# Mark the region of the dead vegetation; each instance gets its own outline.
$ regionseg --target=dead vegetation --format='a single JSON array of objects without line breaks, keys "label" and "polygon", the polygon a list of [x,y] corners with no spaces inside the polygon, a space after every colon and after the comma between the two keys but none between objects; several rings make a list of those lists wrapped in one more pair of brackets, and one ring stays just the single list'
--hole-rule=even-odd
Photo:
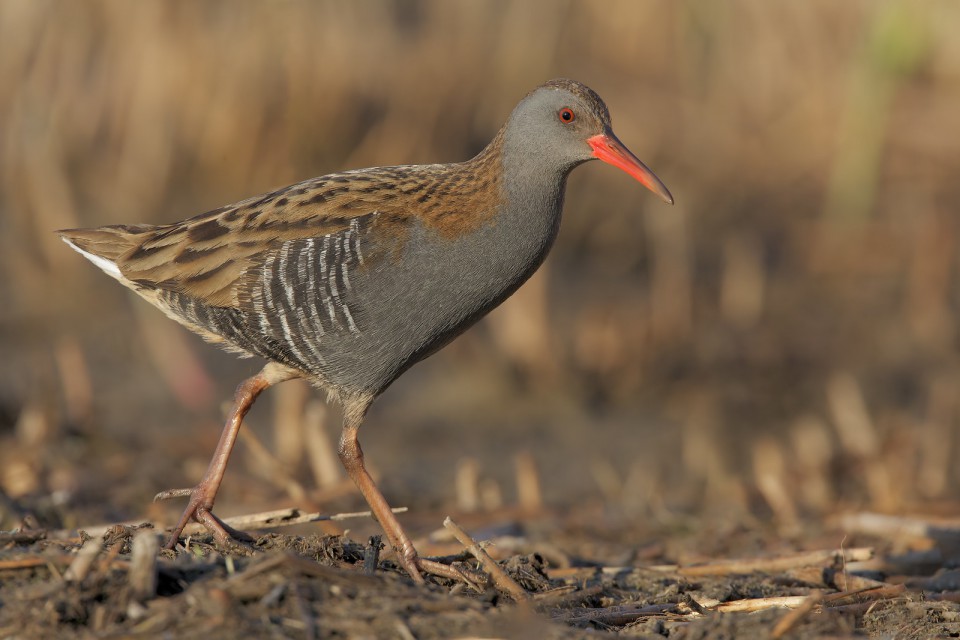
[{"label": "dead vegetation", "polygon": [[[686,564],[658,564],[649,560],[617,567],[584,557],[567,538],[568,551],[558,551],[556,541],[522,533],[494,536],[480,544],[447,518],[445,526],[460,547],[436,538],[420,541],[420,549],[464,572],[463,582],[434,578],[424,587],[415,586],[389,558],[381,560],[378,536],[362,546],[341,536],[264,534],[248,547],[225,550],[214,549],[206,533],[190,539],[175,552],[159,550],[160,535],[150,522],[135,526],[114,525],[95,537],[27,529],[3,536],[0,630],[6,637],[94,636],[173,634],[178,636],[274,634],[283,637],[576,637],[587,630],[645,637],[850,637],[856,628],[885,633],[886,621],[895,619],[902,637],[953,636],[960,632],[960,577],[946,570],[929,577],[931,555],[893,550],[890,539],[874,538],[883,550],[865,547],[761,555]],[[276,513],[247,516],[247,523],[276,521]],[[592,543],[587,535],[580,540],[581,550]],[[696,544],[699,534],[682,537]]]},{"label": "dead vegetation", "polygon": [[[5,0],[0,9],[0,356],[0,635],[14,637],[158,635],[316,637],[594,637],[600,631],[635,637],[923,637],[957,635],[958,389],[957,311],[960,184],[957,7],[953,2],[750,2],[315,2],[311,3]],[[153,553],[156,537],[180,506],[151,504],[155,492],[196,482],[219,433],[218,403],[258,365],[215,352],[81,263],[51,232],[59,227],[174,220],[313,175],[350,167],[463,159],[482,148],[520,95],[560,74],[584,80],[609,102],[620,137],[657,171],[678,197],[673,211],[658,211],[628,180],[586,167],[571,179],[562,234],[547,267],[487,321],[405,376],[374,408],[364,434],[368,457],[426,553],[461,565],[474,582],[412,588],[384,550],[372,575],[369,521],[325,519],[361,505],[331,450],[335,417],[303,385],[283,384],[248,421],[217,507],[221,515],[260,513],[236,526],[264,532],[253,549],[216,550],[200,535],[178,554]],[[516,604],[504,579],[482,582],[494,565],[466,553],[476,542],[528,596]],[[474,541],[458,542],[440,525],[449,515]]]}]

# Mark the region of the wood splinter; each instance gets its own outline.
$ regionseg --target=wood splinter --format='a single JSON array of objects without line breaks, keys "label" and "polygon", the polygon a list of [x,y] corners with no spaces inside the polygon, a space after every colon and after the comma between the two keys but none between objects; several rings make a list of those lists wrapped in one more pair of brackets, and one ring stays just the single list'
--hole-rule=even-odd
[{"label": "wood splinter", "polygon": [[138,600],[145,601],[152,598],[156,595],[158,578],[157,571],[157,559],[159,548],[159,541],[158,534],[152,530],[146,529],[135,533],[131,547],[131,562],[129,574],[129,582],[133,596]]},{"label": "wood splinter", "polygon": [[510,596],[517,602],[528,602],[531,596],[515,581],[481,548],[478,543],[454,522],[451,518],[447,517],[443,524],[472,555],[480,562],[482,567],[490,576],[497,588]]}]

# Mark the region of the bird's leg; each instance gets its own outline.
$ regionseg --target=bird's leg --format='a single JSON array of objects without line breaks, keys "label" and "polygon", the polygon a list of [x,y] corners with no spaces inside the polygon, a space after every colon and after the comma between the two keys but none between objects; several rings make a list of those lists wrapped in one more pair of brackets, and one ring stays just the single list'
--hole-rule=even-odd
[{"label": "bird's leg", "polygon": [[183,530],[191,519],[201,523],[210,531],[221,545],[227,546],[231,539],[247,537],[246,535],[229,527],[215,516],[211,511],[225,472],[227,464],[244,417],[262,391],[276,383],[296,377],[297,373],[276,363],[269,363],[256,375],[243,381],[236,390],[234,404],[225,425],[211,461],[201,481],[192,489],[161,492],[154,499],[159,500],[188,495],[189,502],[165,547],[172,550],[176,545]]},{"label": "bird's leg", "polygon": [[425,583],[420,571],[456,580],[468,581],[463,574],[456,569],[441,563],[420,558],[415,548],[403,529],[386,500],[365,468],[363,453],[357,435],[362,418],[370,402],[365,399],[363,404],[345,404],[345,420],[339,443],[338,452],[342,464],[366,500],[396,552],[399,562],[416,583],[421,584]]},{"label": "bird's leg", "polygon": [[423,584],[424,580],[417,565],[417,552],[403,530],[384,497],[365,468],[363,454],[357,436],[358,425],[350,424],[349,419],[344,425],[339,443],[338,452],[342,464],[368,503],[375,517],[380,524],[395,550],[400,563],[417,584]]}]

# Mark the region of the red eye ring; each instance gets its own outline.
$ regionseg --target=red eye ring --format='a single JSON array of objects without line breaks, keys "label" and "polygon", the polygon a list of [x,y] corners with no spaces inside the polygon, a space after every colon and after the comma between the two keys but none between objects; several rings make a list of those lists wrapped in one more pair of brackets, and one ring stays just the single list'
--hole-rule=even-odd
[{"label": "red eye ring", "polygon": [[558,110],[558,117],[563,123],[568,124],[573,122],[576,118],[575,114],[572,109],[565,107]]}]

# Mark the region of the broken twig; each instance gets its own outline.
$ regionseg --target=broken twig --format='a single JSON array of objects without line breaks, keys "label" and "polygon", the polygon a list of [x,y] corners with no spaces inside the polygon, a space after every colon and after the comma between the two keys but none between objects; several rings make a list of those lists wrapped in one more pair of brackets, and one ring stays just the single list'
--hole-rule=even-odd
[{"label": "broken twig", "polygon": [[517,583],[464,531],[448,516],[443,524],[481,564],[483,568],[490,576],[496,586],[502,591],[511,596],[514,600],[519,602],[529,600],[529,594]]}]

